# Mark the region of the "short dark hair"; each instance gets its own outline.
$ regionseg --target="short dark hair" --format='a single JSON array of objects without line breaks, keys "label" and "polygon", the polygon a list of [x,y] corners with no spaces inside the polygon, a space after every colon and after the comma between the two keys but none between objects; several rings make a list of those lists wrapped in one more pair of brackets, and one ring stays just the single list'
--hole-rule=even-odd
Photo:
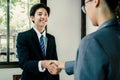
[{"label": "short dark hair", "polygon": [[50,12],[50,8],[44,4],[42,3],[38,3],[34,5],[31,7],[30,14],[30,16],[34,16],[37,9],[42,8],[46,9],[46,10],[48,14],[49,17]]},{"label": "short dark hair", "polygon": [[119,0],[105,0],[108,6],[112,12],[116,12],[115,11],[118,5]]},{"label": "short dark hair", "polygon": [[116,14],[116,18],[117,16],[119,23],[120,21],[120,0],[105,0],[109,8],[112,12]]}]

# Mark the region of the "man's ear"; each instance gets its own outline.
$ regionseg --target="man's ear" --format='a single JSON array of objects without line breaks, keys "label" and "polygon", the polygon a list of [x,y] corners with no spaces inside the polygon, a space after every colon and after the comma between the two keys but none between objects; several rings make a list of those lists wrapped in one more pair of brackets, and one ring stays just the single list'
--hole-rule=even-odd
[{"label": "man's ear", "polygon": [[30,18],[33,22],[34,20],[34,16],[30,16]]}]

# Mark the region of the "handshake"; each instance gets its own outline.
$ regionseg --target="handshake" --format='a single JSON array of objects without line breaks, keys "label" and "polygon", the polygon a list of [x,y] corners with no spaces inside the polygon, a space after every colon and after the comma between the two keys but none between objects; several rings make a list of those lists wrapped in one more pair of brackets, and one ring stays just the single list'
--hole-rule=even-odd
[{"label": "handshake", "polygon": [[55,60],[43,60],[41,63],[41,67],[44,68],[46,68],[49,72],[50,74],[55,75],[60,73],[62,69],[64,69],[65,62],[64,64],[64,62],[60,62]]}]

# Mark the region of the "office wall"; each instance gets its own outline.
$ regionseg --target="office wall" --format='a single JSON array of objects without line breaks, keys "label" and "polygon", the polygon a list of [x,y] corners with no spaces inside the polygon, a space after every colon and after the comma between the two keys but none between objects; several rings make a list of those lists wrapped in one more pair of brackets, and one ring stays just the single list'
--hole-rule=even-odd
[{"label": "office wall", "polygon": [[[80,0],[46,0],[48,1],[47,3],[48,5],[51,9],[51,13],[49,19],[48,28],[48,32],[54,35],[56,39],[58,55],[59,56],[59,60],[62,61],[74,60],[75,58],[77,49],[79,45],[80,39],[81,34],[80,33],[81,23],[80,18],[81,20],[80,15],[81,10],[80,5]],[[65,72],[64,69],[60,74],[60,76],[61,80],[73,80],[73,74],[72,76],[68,76]]]},{"label": "office wall", "polygon": [[13,74],[19,74],[23,71],[21,69],[17,68],[6,68],[4,69],[0,69],[0,80],[13,80]]},{"label": "office wall", "polygon": [[[80,10],[81,12],[80,4],[80,0],[47,0],[48,6],[50,6],[51,10],[51,14],[49,18],[48,28],[48,32],[54,35],[56,39],[56,40],[58,55],[59,60],[62,61],[74,60],[75,58],[77,49],[79,45],[80,39],[80,26],[81,28],[80,23],[81,25],[80,16]],[[11,68],[7,69],[0,69],[0,80],[13,80],[12,77],[13,74],[18,74],[22,72],[22,70],[18,68]],[[72,76],[68,76],[65,72],[64,69],[60,74],[60,76],[61,80],[73,80],[73,74]]]}]

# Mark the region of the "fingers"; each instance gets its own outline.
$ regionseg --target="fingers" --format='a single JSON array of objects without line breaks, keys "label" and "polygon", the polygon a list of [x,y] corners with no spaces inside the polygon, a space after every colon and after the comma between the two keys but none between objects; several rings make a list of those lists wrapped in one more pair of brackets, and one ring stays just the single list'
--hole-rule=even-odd
[{"label": "fingers", "polygon": [[63,69],[65,68],[65,62],[55,61],[57,60],[52,60],[50,61],[58,66],[58,68]]},{"label": "fingers", "polygon": [[51,63],[52,62],[48,60],[45,60],[41,61],[41,67],[43,68],[47,68]]},{"label": "fingers", "polygon": [[53,63],[51,64],[47,67],[47,68],[50,73],[54,75],[56,74],[60,74],[58,73],[62,70],[60,69],[59,69],[57,65]]},{"label": "fingers", "polygon": [[51,63],[48,67],[49,68],[47,68],[50,73],[53,74],[59,74],[61,72],[62,68],[60,66],[59,68],[60,62],[55,60],[50,60],[50,64]]},{"label": "fingers", "polygon": [[64,64],[65,63],[54,60],[45,60],[43,61],[42,61],[41,65],[43,68],[47,68],[50,73],[51,74],[56,75],[54,74],[59,74],[60,73],[63,68],[64,70]]},{"label": "fingers", "polygon": [[60,61],[52,60],[51,61],[51,62],[58,66],[59,66],[60,63],[58,62]]}]

